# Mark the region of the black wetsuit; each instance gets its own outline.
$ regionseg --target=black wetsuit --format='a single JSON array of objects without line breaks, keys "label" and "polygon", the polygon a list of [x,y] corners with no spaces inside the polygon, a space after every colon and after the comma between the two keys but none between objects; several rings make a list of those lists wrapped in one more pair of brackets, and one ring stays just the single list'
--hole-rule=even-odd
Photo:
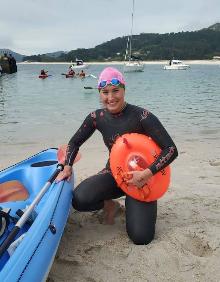
[{"label": "black wetsuit", "polygon": [[[153,114],[146,110],[137,106],[127,104],[123,110],[118,114],[111,114],[105,109],[99,109],[88,115],[81,126],[69,142],[66,161],[66,165],[72,165],[80,146],[93,134],[96,129],[101,132],[105,144],[110,151],[117,137],[126,133],[138,133],[148,135],[158,144],[161,149],[161,153],[155,161],[149,168],[154,174],[161,170],[172,162],[178,156],[177,148],[169,135],[158,119]],[[74,208],[80,211],[93,211],[103,208],[104,200],[114,199],[123,196],[124,192],[118,187],[111,173],[108,160],[105,168],[97,174],[88,178],[82,182],[75,188],[72,203]],[[135,200],[126,194],[126,226],[128,235],[135,244],[148,244],[154,237],[157,212],[157,201],[148,203]]]}]

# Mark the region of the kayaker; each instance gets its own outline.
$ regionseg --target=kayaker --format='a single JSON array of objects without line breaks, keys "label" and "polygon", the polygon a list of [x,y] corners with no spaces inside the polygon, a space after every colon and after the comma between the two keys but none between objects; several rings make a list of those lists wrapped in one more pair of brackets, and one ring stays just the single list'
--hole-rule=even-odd
[{"label": "kayaker", "polygon": [[42,68],[40,76],[41,75],[47,75],[48,71],[46,71],[43,69]]},{"label": "kayaker", "polygon": [[[131,172],[132,178],[127,182],[140,188],[143,187],[152,176],[166,167],[177,157],[178,153],[177,149],[173,141],[157,117],[147,110],[138,106],[128,104],[125,100],[125,81],[123,76],[116,68],[107,67],[101,72],[98,82],[98,87],[100,98],[103,104],[103,108],[90,113],[85,119],[78,131],[73,135],[68,144],[67,155],[64,170],[58,177],[58,181],[65,179],[70,179],[72,172],[72,166],[80,146],[93,134],[96,129],[101,132],[105,144],[110,152],[117,136],[127,133],[137,133],[149,136],[161,148],[161,152],[152,165],[143,171],[135,171]],[[72,204],[75,209],[79,211],[94,211],[104,209],[106,223],[113,224],[115,215],[119,205],[117,201],[113,200],[122,196],[126,196],[125,202],[126,224],[127,233],[131,240],[136,244],[141,245],[150,243],[154,238],[157,213],[157,201],[147,202],[137,200],[127,195],[118,187],[114,178],[112,175],[108,161],[105,168],[100,172],[82,181],[74,190]]]},{"label": "kayaker", "polygon": [[71,67],[70,65],[68,72],[68,75],[73,76],[75,76],[75,72]]}]

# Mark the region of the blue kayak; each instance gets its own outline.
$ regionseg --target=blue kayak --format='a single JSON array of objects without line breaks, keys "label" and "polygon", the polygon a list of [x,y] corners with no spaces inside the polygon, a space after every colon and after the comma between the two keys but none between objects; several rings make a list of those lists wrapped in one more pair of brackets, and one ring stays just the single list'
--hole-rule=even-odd
[{"label": "blue kayak", "polygon": [[[13,243],[4,253],[0,259],[0,281],[10,282],[17,281],[37,282],[46,280],[55,256],[69,213],[71,204],[73,181],[73,176],[70,182],[64,181],[57,183],[53,183],[46,192],[16,236]],[[0,225],[4,229],[0,235],[0,245],[7,238],[10,232],[27,208],[33,201],[47,181],[57,168],[57,149],[48,149],[37,154],[0,172],[0,214],[6,214]],[[15,188],[15,192],[9,193],[13,183],[18,184]]]}]

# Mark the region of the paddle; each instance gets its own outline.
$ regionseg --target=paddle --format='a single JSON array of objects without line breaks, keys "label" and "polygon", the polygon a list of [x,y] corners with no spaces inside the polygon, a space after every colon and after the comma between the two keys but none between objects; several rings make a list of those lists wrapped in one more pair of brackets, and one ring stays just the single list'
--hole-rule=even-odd
[{"label": "paddle", "polygon": [[[44,195],[52,184],[58,175],[64,168],[65,157],[66,153],[67,145],[63,145],[58,149],[57,156],[59,163],[56,169],[52,175],[48,180],[34,199],[32,203],[30,205],[25,211],[21,217],[15,225],[9,234],[0,246],[0,259],[4,253],[8,248],[13,241],[16,236],[19,232],[23,225],[26,223],[34,209]],[[81,156],[79,153],[75,160],[75,162],[79,160]]]},{"label": "paddle", "polygon": [[48,74],[44,75],[40,75],[37,77],[44,79],[48,77],[49,77],[53,76],[51,74],[47,75]]},{"label": "paddle", "polygon": [[93,78],[97,79],[98,78],[94,75],[92,74],[88,75]]},{"label": "paddle", "polygon": [[66,73],[66,75],[65,73],[61,73],[61,75],[64,75],[67,77],[75,78],[76,76],[76,74],[70,74]]}]

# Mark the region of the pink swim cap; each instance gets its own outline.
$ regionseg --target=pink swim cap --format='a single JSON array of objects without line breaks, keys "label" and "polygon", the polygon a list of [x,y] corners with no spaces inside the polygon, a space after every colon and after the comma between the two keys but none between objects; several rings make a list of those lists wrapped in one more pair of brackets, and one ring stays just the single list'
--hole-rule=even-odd
[{"label": "pink swim cap", "polygon": [[120,72],[116,69],[112,67],[108,67],[104,69],[101,73],[99,77],[98,84],[98,88],[100,88],[100,82],[105,81],[107,81],[107,84],[111,84],[112,79],[118,79],[120,83],[121,84],[125,85],[125,81],[123,76],[121,72]]}]

